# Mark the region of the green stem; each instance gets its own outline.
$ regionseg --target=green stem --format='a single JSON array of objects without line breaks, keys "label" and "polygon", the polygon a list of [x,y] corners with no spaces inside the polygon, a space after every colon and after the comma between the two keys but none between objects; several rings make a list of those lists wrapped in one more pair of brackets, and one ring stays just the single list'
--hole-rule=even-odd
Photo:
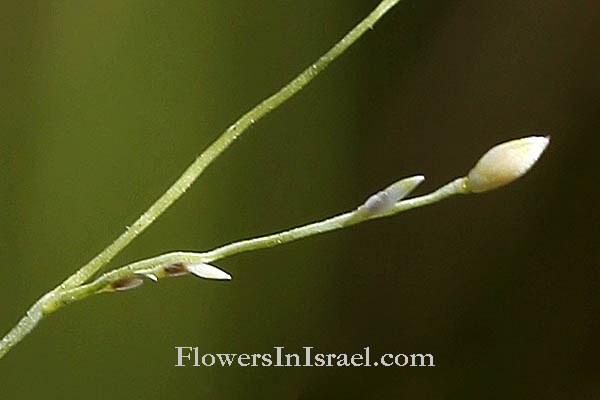
[{"label": "green stem", "polygon": [[157,201],[108,247],[66,280],[63,284],[68,288],[75,287],[86,281],[105,264],[106,264],[138,235],[142,232],[186,191],[205,169],[238,137],[250,126],[298,92],[357,40],[366,31],[374,25],[388,10],[400,0],[385,0],[372,12],[326,53],[289,83],[277,92],[260,103],[240,118],[232,125],[197,158],[177,180]]},{"label": "green stem", "polygon": [[0,342],[0,358],[28,334],[41,320],[46,310],[51,311],[56,298],[61,296],[67,290],[75,288],[87,281],[103,266],[109,262],[137,236],[142,232],[183,194],[207,167],[240,135],[250,126],[298,92],[350,46],[369,29],[388,11],[401,0],[383,0],[374,10],[326,53],[293,80],[273,95],[263,101],[241,117],[232,125],[195,160],[163,195],[123,233],[111,244],[75,273],[66,279],[62,284],[46,294],[36,302],[14,328],[10,330]]},{"label": "green stem", "polygon": [[210,262],[242,252],[260,249],[286,243],[310,236],[335,230],[347,227],[369,220],[392,215],[408,210],[437,202],[455,194],[462,193],[467,193],[464,178],[459,178],[429,194],[399,202],[389,211],[383,214],[369,216],[361,213],[356,210],[352,211],[321,221],[282,232],[266,236],[241,241],[229,244],[208,252],[202,254],[204,262]]},{"label": "green stem", "polygon": [[104,274],[94,281],[88,284],[64,291],[52,302],[48,302],[44,312],[48,313],[54,311],[62,306],[101,292],[112,283],[135,275],[153,273],[159,274],[158,269],[177,263],[207,263],[231,256],[239,253],[271,247],[298,240],[307,237],[347,227],[373,219],[385,217],[416,208],[432,204],[457,194],[465,194],[469,192],[466,183],[466,178],[458,178],[429,194],[399,202],[389,211],[383,214],[369,215],[361,212],[357,209],[324,220],[277,233],[256,238],[244,240],[232,243],[204,253],[174,252],[143,260],[127,265]]}]

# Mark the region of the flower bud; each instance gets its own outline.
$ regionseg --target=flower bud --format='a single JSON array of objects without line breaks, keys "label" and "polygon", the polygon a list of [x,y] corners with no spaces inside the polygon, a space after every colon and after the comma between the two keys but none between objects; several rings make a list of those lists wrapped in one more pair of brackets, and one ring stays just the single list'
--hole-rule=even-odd
[{"label": "flower bud", "polygon": [[226,280],[231,280],[231,275],[214,266],[204,263],[197,263],[178,262],[166,265],[153,267],[149,269],[136,271],[137,277],[142,278],[147,278],[155,282],[162,278],[182,276],[191,274],[205,279]]},{"label": "flower bud", "polygon": [[211,265],[203,263],[196,264],[189,264],[185,267],[189,272],[197,276],[205,279],[226,280],[231,280],[232,276],[220,269]]},{"label": "flower bud", "polygon": [[482,192],[494,189],[509,183],[523,175],[529,170],[542,154],[549,142],[549,136],[532,136],[506,142],[495,146],[486,153],[469,173],[467,177],[467,182],[469,190],[476,193]]},{"label": "flower bud", "polygon": [[413,191],[417,186],[423,182],[425,178],[421,175],[415,176],[403,179],[389,186],[385,189],[369,197],[359,209],[362,212],[371,215],[375,215],[384,213],[392,209],[395,204]]}]

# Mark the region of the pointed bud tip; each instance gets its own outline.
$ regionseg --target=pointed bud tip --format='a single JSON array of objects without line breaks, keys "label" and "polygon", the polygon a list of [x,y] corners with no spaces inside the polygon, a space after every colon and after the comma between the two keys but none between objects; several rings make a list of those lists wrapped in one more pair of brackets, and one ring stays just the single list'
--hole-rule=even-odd
[{"label": "pointed bud tip", "polygon": [[186,267],[189,272],[201,278],[207,279],[222,280],[230,280],[232,279],[231,275],[220,269],[212,265],[203,263],[197,264],[188,264]]},{"label": "pointed bud tip", "polygon": [[412,192],[415,188],[421,184],[426,178],[422,175],[415,175],[401,180],[387,187],[384,191],[396,202],[402,199]]},{"label": "pointed bud tip", "polygon": [[487,191],[500,187],[509,183],[522,176],[534,165],[546,148],[550,140],[550,135],[546,136],[534,136],[508,141],[495,146],[485,153],[470,172],[467,177],[469,190],[476,193]]}]

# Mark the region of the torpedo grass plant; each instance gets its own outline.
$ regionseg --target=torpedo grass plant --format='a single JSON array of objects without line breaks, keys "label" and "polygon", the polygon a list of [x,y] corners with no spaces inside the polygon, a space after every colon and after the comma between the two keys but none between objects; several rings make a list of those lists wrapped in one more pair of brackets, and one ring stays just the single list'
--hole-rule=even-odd
[{"label": "torpedo grass plant", "polygon": [[369,14],[328,51],[276,93],[261,102],[241,117],[221,134],[146,211],[113,242],[90,261],[56,287],[37,300],[15,326],[0,341],[0,359],[15,346],[38,325],[43,318],[65,305],[98,293],[119,291],[136,288],[146,280],[158,281],[163,278],[182,275],[195,275],[203,278],[227,280],[231,278],[229,274],[210,264],[220,259],[239,253],[278,245],[321,233],[343,228],[369,220],[389,216],[415,208],[435,203],[454,195],[486,191],[504,185],[524,174],[535,162],[548,144],[548,137],[534,136],[504,143],[493,148],[485,154],[467,176],[458,178],[425,195],[403,200],[425,177],[419,176],[405,178],[373,195],[355,209],[324,220],[265,236],[234,242],[206,252],[173,252],[135,262],[107,272],[92,280],[93,276],[109,262],[181,196],[212,162],[249,127],[297,93],[364,34],[400,0],[384,0]]}]

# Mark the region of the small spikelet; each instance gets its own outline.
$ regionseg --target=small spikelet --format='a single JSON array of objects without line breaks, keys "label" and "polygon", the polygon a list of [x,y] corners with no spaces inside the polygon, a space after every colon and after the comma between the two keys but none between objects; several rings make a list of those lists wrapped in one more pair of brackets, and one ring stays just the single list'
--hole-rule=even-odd
[{"label": "small spikelet", "polygon": [[425,178],[421,175],[415,176],[403,179],[389,186],[385,189],[369,197],[359,209],[364,213],[371,215],[376,215],[384,213],[392,209],[396,203],[412,192],[417,186],[423,182]]},{"label": "small spikelet", "polygon": [[232,276],[220,269],[209,264],[203,263],[196,264],[188,264],[186,267],[189,272],[201,278],[207,279],[222,280],[231,280]]},{"label": "small spikelet", "polygon": [[544,151],[549,143],[549,136],[533,136],[510,141],[495,146],[486,153],[469,173],[467,177],[469,190],[476,193],[487,191],[503,186],[511,182],[525,174],[535,163]]},{"label": "small spikelet", "polygon": [[130,277],[126,277],[111,283],[109,286],[109,290],[116,291],[123,291],[133,289],[143,284],[143,278],[140,276],[132,276]]},{"label": "small spikelet", "polygon": [[178,262],[180,263],[175,263],[167,266],[163,268],[164,274],[169,277],[184,275],[189,273],[184,263]]}]

